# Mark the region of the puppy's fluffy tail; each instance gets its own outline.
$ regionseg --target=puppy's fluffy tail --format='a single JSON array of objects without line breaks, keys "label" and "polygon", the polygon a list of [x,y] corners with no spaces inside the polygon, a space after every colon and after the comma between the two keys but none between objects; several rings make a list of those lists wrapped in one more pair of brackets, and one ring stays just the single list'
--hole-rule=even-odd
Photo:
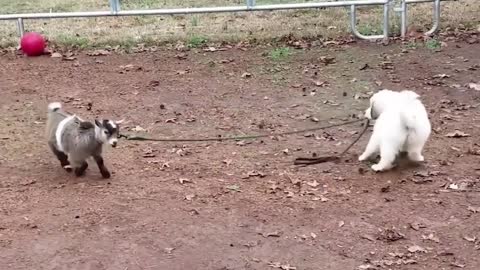
[{"label": "puppy's fluffy tail", "polygon": [[57,102],[53,102],[48,104],[48,112],[54,112],[62,108],[62,107],[61,103]]}]

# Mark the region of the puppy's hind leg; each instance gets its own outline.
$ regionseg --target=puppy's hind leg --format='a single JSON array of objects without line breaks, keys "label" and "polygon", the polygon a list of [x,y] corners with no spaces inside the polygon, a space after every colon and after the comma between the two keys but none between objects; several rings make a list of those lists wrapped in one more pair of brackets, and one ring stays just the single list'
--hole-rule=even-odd
[{"label": "puppy's hind leg", "polygon": [[374,154],[377,152],[378,152],[378,141],[375,135],[376,134],[373,134],[370,139],[363,154],[359,156],[358,160],[360,161],[364,161],[368,159]]},{"label": "puppy's hind leg", "polygon": [[380,146],[380,154],[381,158],[379,162],[379,163],[376,164],[371,166],[372,169],[377,172],[382,171],[388,170],[392,168],[394,166],[393,163],[395,160],[398,150],[398,148],[394,146],[384,144]]},{"label": "puppy's hind leg", "polygon": [[424,161],[424,157],[421,153],[425,144],[425,140],[412,136],[409,140],[407,144],[407,147],[408,157],[411,161],[418,162],[422,162]]}]

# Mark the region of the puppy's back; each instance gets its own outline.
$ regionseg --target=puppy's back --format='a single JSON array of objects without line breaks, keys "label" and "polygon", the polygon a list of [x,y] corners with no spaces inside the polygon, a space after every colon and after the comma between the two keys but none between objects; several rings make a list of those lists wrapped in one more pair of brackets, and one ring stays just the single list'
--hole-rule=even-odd
[{"label": "puppy's back", "polygon": [[426,108],[420,99],[414,98],[404,104],[403,110],[401,116],[402,114],[402,120],[407,128],[407,129],[411,130],[420,135],[421,134],[428,136],[431,130],[431,126]]}]

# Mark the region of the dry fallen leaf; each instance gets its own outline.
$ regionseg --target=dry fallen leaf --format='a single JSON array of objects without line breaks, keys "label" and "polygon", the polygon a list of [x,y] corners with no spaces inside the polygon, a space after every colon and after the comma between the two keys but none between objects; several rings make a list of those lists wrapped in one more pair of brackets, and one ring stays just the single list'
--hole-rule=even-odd
[{"label": "dry fallen leaf", "polygon": [[60,53],[56,52],[54,53],[52,53],[51,56],[53,58],[60,58],[64,56]]},{"label": "dry fallen leaf", "polygon": [[247,179],[251,177],[258,177],[262,178],[266,176],[266,174],[260,171],[258,171],[254,170],[249,172],[245,175],[241,177],[244,179]]},{"label": "dry fallen leaf", "polygon": [[464,132],[457,130],[454,131],[449,133],[445,135],[446,137],[455,138],[469,137],[471,135]]},{"label": "dry fallen leaf", "polygon": [[454,190],[458,190],[459,188],[460,187],[456,184],[452,183],[453,184],[448,185],[448,188]]},{"label": "dry fallen leaf", "polygon": [[381,240],[388,242],[392,242],[406,238],[405,237],[405,235],[398,231],[394,228],[387,228],[389,229],[385,229],[379,236],[378,239]]},{"label": "dry fallen leaf", "polygon": [[92,56],[103,56],[112,54],[109,51],[105,50],[104,50],[100,49],[102,50],[96,50],[92,52],[87,53],[87,55]]},{"label": "dry fallen leaf", "polygon": [[455,267],[461,268],[465,268],[466,265],[458,262],[456,261],[454,262],[452,262],[451,265]]},{"label": "dry fallen leaf", "polygon": [[441,243],[440,242],[439,238],[432,233],[431,232],[428,236],[422,235],[422,238],[425,240],[430,240],[437,243]]},{"label": "dry fallen leaf", "polygon": [[192,181],[186,178],[179,178],[179,182],[180,184],[189,183],[194,183]]},{"label": "dry fallen leaf", "polygon": [[175,74],[180,75],[184,75],[188,73],[188,70],[180,70],[175,72],[177,73]]},{"label": "dry fallen leaf", "polygon": [[185,196],[185,199],[188,201],[193,201],[191,200],[197,196],[194,194],[189,194]]},{"label": "dry fallen leaf", "polygon": [[166,248],[164,249],[165,253],[170,254],[172,254],[172,251],[176,248]]},{"label": "dry fallen leaf", "polygon": [[319,196],[321,197],[313,197],[312,199],[313,201],[317,201],[326,202],[330,200],[322,195]]},{"label": "dry fallen leaf", "polygon": [[370,270],[370,269],[372,270],[377,269],[377,268],[370,264],[363,264],[359,266],[355,269],[360,270]]},{"label": "dry fallen leaf", "polygon": [[70,56],[71,57],[65,57],[61,59],[64,61],[73,61],[77,59],[76,57]]},{"label": "dry fallen leaf", "polygon": [[471,242],[475,242],[477,238],[475,236],[473,237],[465,236],[463,237],[466,241]]},{"label": "dry fallen leaf", "polygon": [[152,158],[156,156],[156,154],[155,154],[153,149],[151,148],[147,148],[146,150],[145,148],[143,155],[142,153],[142,157],[147,158]]},{"label": "dry fallen leaf", "polygon": [[177,119],[178,118],[168,118],[170,119],[166,119],[165,122],[166,123],[176,123]]},{"label": "dry fallen leaf", "polygon": [[411,253],[422,252],[426,253],[427,252],[425,248],[424,250],[424,248],[417,245],[415,245],[408,247],[408,249],[407,250]]},{"label": "dry fallen leaf", "polygon": [[279,262],[271,262],[267,265],[273,268],[277,268],[283,270],[295,270],[298,268],[291,266],[289,265],[291,264],[282,264]]},{"label": "dry fallen leaf", "polygon": [[469,88],[477,91],[480,91],[480,83],[469,83],[468,86]]},{"label": "dry fallen leaf", "polygon": [[361,235],[360,238],[368,240],[372,242],[375,242],[375,237],[371,235],[365,234],[363,235]]},{"label": "dry fallen leaf", "polygon": [[252,74],[248,72],[244,72],[241,76],[243,78],[248,78],[252,77]]},{"label": "dry fallen leaf", "polygon": [[309,186],[314,188],[320,185],[315,179],[314,181],[305,183],[308,185],[309,185]]},{"label": "dry fallen leaf", "polygon": [[282,233],[281,231],[272,231],[274,232],[260,233],[263,237],[267,238],[268,237],[279,237],[283,234]]},{"label": "dry fallen leaf", "polygon": [[434,78],[441,78],[439,79],[449,78],[450,76],[451,75],[443,74],[437,74],[432,77]]},{"label": "dry fallen leaf", "polygon": [[332,64],[335,63],[335,57],[323,56],[321,56],[320,59],[320,61],[324,63],[326,65]]},{"label": "dry fallen leaf", "polygon": [[324,81],[314,81],[314,85],[320,87],[326,86],[328,83]]},{"label": "dry fallen leaf", "polygon": [[235,185],[229,185],[231,186],[226,186],[226,189],[231,190],[229,191],[241,192],[240,187],[241,186]]},{"label": "dry fallen leaf", "polygon": [[469,206],[468,205],[467,210],[472,212],[475,213],[479,213],[480,211],[480,207]]},{"label": "dry fallen leaf", "polygon": [[133,128],[132,127],[131,131],[139,132],[143,132],[147,131],[143,128],[139,126],[137,126]]}]

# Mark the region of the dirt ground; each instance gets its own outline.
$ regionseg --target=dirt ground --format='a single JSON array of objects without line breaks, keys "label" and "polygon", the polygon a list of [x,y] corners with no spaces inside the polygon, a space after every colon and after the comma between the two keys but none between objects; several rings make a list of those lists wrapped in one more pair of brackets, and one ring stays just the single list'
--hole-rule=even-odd
[{"label": "dirt ground", "polygon": [[[0,127],[0,263],[2,269],[110,269],[121,270],[162,269],[206,269],[219,270],[256,269],[339,270],[352,269],[480,269],[480,263],[480,145],[477,139],[480,134],[480,91],[473,89],[480,80],[480,43],[447,41],[439,52],[398,42],[387,46],[359,42],[350,44],[297,50],[284,59],[270,60],[271,47],[229,48],[212,52],[196,49],[185,52],[167,49],[130,54],[95,56],[80,53],[69,60],[48,57],[28,58],[8,53],[0,57],[1,122]],[[126,118],[128,123],[121,127],[124,133],[164,138],[225,136],[289,131],[340,122],[362,113],[368,103],[368,94],[383,87],[395,90],[409,88],[420,93],[430,113],[434,131],[425,151],[426,162],[422,165],[402,164],[391,172],[374,174],[368,164],[356,161],[370,136],[369,131],[341,162],[296,168],[292,163],[295,157],[328,154],[341,151],[361,129],[360,124],[303,134],[257,140],[204,143],[165,143],[122,141],[116,149],[106,148],[105,159],[114,176],[103,181],[97,168],[92,163],[85,177],[77,178],[63,170],[48,149],[43,136],[47,102],[62,101],[67,110],[93,120],[95,116],[118,119]]]}]

